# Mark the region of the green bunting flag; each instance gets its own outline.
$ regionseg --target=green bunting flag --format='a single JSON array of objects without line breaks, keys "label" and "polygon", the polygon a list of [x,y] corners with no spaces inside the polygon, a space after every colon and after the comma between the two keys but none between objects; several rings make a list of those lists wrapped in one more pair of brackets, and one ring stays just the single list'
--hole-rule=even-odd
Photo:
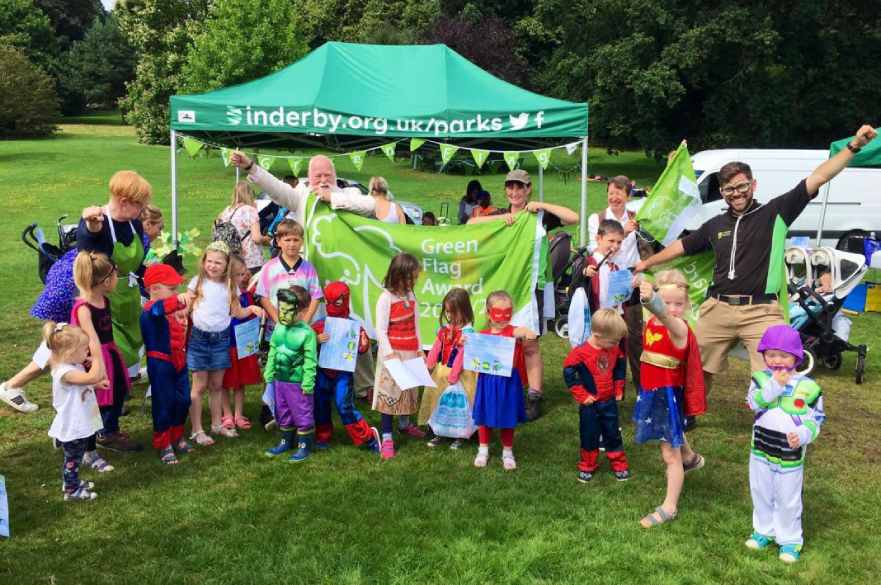
[{"label": "green bunting flag", "polygon": [[458,147],[450,144],[440,144],[439,146],[443,165],[446,165],[453,157],[458,149]]},{"label": "green bunting flag", "polygon": [[380,148],[384,154],[388,157],[391,162],[394,162],[395,151],[396,147],[396,143],[392,142],[381,146]]},{"label": "green bunting flag", "polygon": [[573,155],[581,144],[580,142],[574,142],[569,144],[565,145],[565,148],[568,155]]},{"label": "green bunting flag", "polygon": [[184,149],[189,155],[191,158],[195,158],[196,156],[203,147],[203,143],[197,140],[190,137],[184,136],[182,140],[182,144]]},{"label": "green bunting flag", "polygon": [[292,174],[296,177],[298,177],[304,161],[304,157],[290,157],[288,161]]},{"label": "green bunting flag", "polygon": [[519,161],[520,153],[515,151],[511,152],[506,151],[503,154],[505,160],[510,170],[516,169]]},{"label": "green bunting flag", "polygon": [[416,138],[412,138],[410,142],[410,152],[415,151],[421,147],[425,142],[425,140],[423,139]]},{"label": "green bunting flag", "polygon": [[533,152],[534,156],[543,170],[547,169],[549,165],[551,157],[552,149],[548,148],[538,150]]},{"label": "green bunting flag", "polygon": [[478,168],[482,168],[482,167],[489,155],[489,151],[482,149],[472,149],[471,152],[473,158]]},{"label": "green bunting flag", "polygon": [[229,149],[221,147],[220,150],[220,155],[225,167],[228,167],[230,163],[230,156],[231,152]]},{"label": "green bunting flag", "polygon": [[258,164],[263,168],[268,171],[271,169],[275,161],[276,157],[269,155],[258,155],[257,158]]},{"label": "green bunting flag", "polygon": [[366,153],[365,151],[355,151],[348,154],[353,165],[359,173],[362,169]]}]

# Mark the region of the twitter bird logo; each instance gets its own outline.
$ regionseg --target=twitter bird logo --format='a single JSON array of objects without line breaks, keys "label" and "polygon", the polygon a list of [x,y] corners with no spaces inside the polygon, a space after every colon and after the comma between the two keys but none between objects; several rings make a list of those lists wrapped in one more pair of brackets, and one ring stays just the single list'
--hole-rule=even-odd
[{"label": "twitter bird logo", "polygon": [[529,122],[529,114],[524,112],[515,117],[510,115],[509,114],[509,119],[511,127],[511,130],[520,130],[524,128]]}]

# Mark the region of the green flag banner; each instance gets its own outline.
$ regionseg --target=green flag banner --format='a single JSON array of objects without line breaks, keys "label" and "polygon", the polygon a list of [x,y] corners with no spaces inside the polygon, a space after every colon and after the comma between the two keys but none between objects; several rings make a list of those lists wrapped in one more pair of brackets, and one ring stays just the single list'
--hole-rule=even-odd
[{"label": "green flag banner", "polygon": [[184,149],[189,155],[191,158],[195,158],[196,156],[203,147],[203,143],[197,140],[187,136],[184,136],[182,140],[182,145]]},{"label": "green flag banner", "polygon": [[411,151],[415,151],[419,149],[426,141],[425,139],[413,138],[410,141],[410,149]]},{"label": "green flag banner", "polygon": [[713,270],[715,263],[715,259],[711,250],[692,256],[682,256],[662,265],[657,266],[649,271],[653,275],[664,270],[675,269],[683,273],[689,284],[690,314],[686,314],[687,319],[693,326],[699,315],[700,305],[704,302],[708,288],[712,282]]},{"label": "green flag banner", "polygon": [[220,148],[220,155],[222,159],[224,166],[228,167],[230,163],[230,159],[231,151],[226,148]]},{"label": "green flag banner", "polygon": [[541,149],[542,150],[533,151],[533,154],[542,169],[545,170],[548,168],[550,161],[552,150],[551,148]]},{"label": "green flag banner", "polygon": [[394,158],[396,146],[396,143],[393,142],[383,145],[380,147],[383,153],[388,157],[391,162],[394,162]]},{"label": "green flag banner", "polygon": [[389,224],[347,212],[336,211],[310,196],[306,203],[306,258],[313,263],[323,283],[340,279],[350,285],[352,314],[361,319],[370,336],[375,336],[375,306],[383,289],[382,282],[392,257],[399,252],[407,252],[419,259],[422,267],[414,292],[418,300],[419,327],[423,345],[431,345],[438,330],[442,299],[452,287],[461,287],[469,292],[475,316],[475,328],[486,327],[485,299],[494,290],[506,290],[514,299],[514,323],[537,328],[533,295],[538,279],[540,243],[544,233],[534,214],[521,213],[511,227],[500,221],[442,228]]},{"label": "green flag banner", "polygon": [[785,261],[786,238],[788,231],[788,227],[781,216],[777,215],[773,226],[772,241],[769,262],[768,275],[766,283],[766,294],[777,294],[778,303],[786,323],[790,323],[789,309],[788,276]]},{"label": "green flag banner", "polygon": [[471,149],[471,153],[474,160],[478,168],[482,168],[482,167],[489,155],[489,151],[482,149]]},{"label": "green flag banner", "polygon": [[666,246],[678,238],[688,220],[701,211],[701,203],[694,172],[686,145],[683,141],[672,157],[636,216],[641,229],[647,232]]},{"label": "green flag banner", "polygon": [[520,153],[515,151],[513,152],[504,152],[503,155],[506,162],[510,170],[516,169],[519,161]]},{"label": "green flag banner", "polygon": [[275,161],[276,157],[269,155],[258,155],[257,158],[258,164],[263,168],[268,171],[271,169]]},{"label": "green flag banner", "polygon": [[348,155],[354,166],[357,171],[361,171],[364,163],[365,155],[366,155],[365,151],[354,151]]},{"label": "green flag banner", "polygon": [[304,161],[304,157],[290,157],[288,161],[292,174],[296,177],[298,177]]},{"label": "green flag banner", "polygon": [[443,143],[439,145],[443,165],[446,165],[453,157],[458,149],[458,147],[450,144]]}]

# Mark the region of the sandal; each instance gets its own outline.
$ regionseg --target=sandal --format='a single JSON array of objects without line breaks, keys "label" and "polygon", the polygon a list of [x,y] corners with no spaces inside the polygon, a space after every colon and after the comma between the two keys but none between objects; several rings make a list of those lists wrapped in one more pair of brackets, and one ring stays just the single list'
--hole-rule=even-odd
[{"label": "sandal", "polygon": [[235,429],[236,426],[235,421],[233,416],[223,416],[221,420],[221,427],[228,429]]},{"label": "sandal", "polygon": [[193,441],[199,446],[205,447],[206,446],[210,446],[215,443],[212,437],[203,431],[194,432],[189,438]]},{"label": "sandal", "polygon": [[644,528],[650,528],[675,520],[677,516],[677,513],[669,514],[659,505],[653,512],[647,515],[640,520],[640,525]]},{"label": "sandal", "polygon": [[179,462],[174,452],[173,448],[170,446],[165,448],[160,451],[160,461],[164,464],[171,465],[175,465],[179,463]]},{"label": "sandal", "polygon": [[112,472],[115,468],[96,451],[85,453],[82,461],[83,465],[86,465],[96,470],[100,473]]},{"label": "sandal", "polygon": [[228,438],[234,438],[238,437],[237,431],[233,428],[228,428],[222,424],[220,426],[216,426],[212,425],[211,429],[212,433]]},{"label": "sandal", "polygon": [[247,417],[243,416],[238,416],[234,418],[235,427],[242,430],[247,430],[251,429],[251,423]]},{"label": "sandal", "polygon": [[694,455],[688,462],[683,463],[683,469],[685,473],[703,468],[705,464],[705,458],[701,455],[695,452]]},{"label": "sandal", "polygon": [[177,451],[182,454],[186,454],[191,452],[193,450],[193,446],[189,443],[182,437],[178,442],[176,446]]}]

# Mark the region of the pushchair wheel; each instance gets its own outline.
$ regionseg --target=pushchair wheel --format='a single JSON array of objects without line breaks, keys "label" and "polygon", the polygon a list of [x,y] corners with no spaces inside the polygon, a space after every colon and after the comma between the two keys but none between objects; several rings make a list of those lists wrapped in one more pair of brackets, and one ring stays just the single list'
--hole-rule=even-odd
[{"label": "pushchair wheel", "polygon": [[843,360],[841,353],[837,353],[823,358],[823,363],[824,367],[830,370],[838,370],[842,365]]},{"label": "pushchair wheel", "polygon": [[859,346],[855,370],[855,383],[859,385],[863,383],[864,379],[865,360],[866,350],[866,346]]},{"label": "pushchair wheel", "polygon": [[568,319],[564,316],[562,316],[557,318],[554,322],[554,329],[556,334],[560,337],[564,339],[568,339]]},{"label": "pushchair wheel", "polygon": [[810,374],[814,368],[816,363],[816,359],[812,351],[808,350],[804,350],[804,358],[800,364],[796,368],[796,373],[800,374],[805,376]]}]

